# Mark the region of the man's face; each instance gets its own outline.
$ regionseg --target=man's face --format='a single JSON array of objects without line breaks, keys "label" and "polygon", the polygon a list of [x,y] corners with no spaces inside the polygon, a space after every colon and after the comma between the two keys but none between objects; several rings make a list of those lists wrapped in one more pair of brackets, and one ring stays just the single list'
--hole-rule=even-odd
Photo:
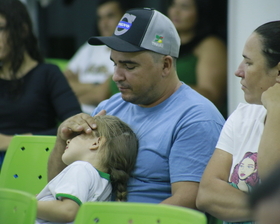
[{"label": "man's face", "polygon": [[123,12],[120,8],[119,4],[116,2],[109,2],[104,4],[103,4],[97,9],[98,21],[98,28],[101,35],[102,36],[110,36],[113,34],[116,27],[118,23],[122,17],[123,16]]},{"label": "man's face", "polygon": [[112,50],[111,53],[111,59],[114,63],[114,72],[113,79],[116,83],[122,95],[122,97],[125,101],[145,107],[149,107],[152,106],[164,96],[164,88],[166,87],[162,82],[163,61],[165,56],[160,56],[156,61],[148,51],[135,52],[133,53],[120,52]]}]

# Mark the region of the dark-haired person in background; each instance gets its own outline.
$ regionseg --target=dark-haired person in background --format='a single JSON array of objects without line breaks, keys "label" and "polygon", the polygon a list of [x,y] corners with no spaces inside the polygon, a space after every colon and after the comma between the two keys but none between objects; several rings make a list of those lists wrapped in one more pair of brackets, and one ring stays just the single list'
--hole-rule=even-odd
[{"label": "dark-haired person in background", "polygon": [[[91,46],[86,41],[79,49],[70,60],[64,73],[67,78],[81,105],[83,112],[91,114],[96,106],[103,100],[107,99],[111,96],[110,85],[114,69],[113,63],[110,59],[110,49],[106,46]],[[100,0],[96,9],[97,23],[98,30],[101,36],[111,36],[113,33],[117,24],[129,5],[127,0]]]},{"label": "dark-haired person in background", "polygon": [[17,0],[12,0],[8,1],[0,1],[0,109],[0,166],[1,166],[5,153],[14,134],[43,135],[56,135],[58,122],[60,122],[71,116],[81,112],[80,106],[66,79],[57,66],[43,63],[43,58],[39,51],[36,38],[33,33],[31,20],[24,4]]},{"label": "dark-haired person in background", "polygon": [[215,104],[225,117],[227,117],[226,109],[227,109],[226,101],[227,97],[227,53],[226,46],[223,40],[215,33],[213,21],[211,14],[214,6],[210,0],[170,0],[167,12],[168,16],[176,27],[181,41],[179,56],[177,60],[177,71],[179,79],[210,100]]}]

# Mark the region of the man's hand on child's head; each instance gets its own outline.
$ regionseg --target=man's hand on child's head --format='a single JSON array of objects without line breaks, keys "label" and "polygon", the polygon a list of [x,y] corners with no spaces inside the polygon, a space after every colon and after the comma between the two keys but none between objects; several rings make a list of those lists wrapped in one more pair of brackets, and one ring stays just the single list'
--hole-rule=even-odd
[{"label": "man's hand on child's head", "polygon": [[106,115],[106,110],[102,110],[97,114],[94,116],[105,115]]},{"label": "man's hand on child's head", "polygon": [[[85,113],[80,113],[69,118],[62,123],[61,124],[59,128],[59,132],[60,138],[66,141],[67,139],[71,139],[77,135],[83,132],[88,134],[92,132],[92,130],[96,129],[97,127],[93,117]],[[106,115],[106,111],[105,110],[101,110],[96,116]]]}]

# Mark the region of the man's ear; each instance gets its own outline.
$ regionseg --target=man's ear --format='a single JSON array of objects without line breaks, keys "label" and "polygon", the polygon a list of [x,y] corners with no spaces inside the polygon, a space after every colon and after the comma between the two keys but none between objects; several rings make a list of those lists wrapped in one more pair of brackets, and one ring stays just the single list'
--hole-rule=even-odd
[{"label": "man's ear", "polygon": [[98,138],[94,138],[94,139],[90,147],[90,150],[98,150],[101,145],[101,139],[99,136]]},{"label": "man's ear", "polygon": [[173,58],[171,56],[167,55],[168,56],[164,56],[163,61],[163,67],[162,76],[165,77],[169,75],[171,70],[173,66]]}]

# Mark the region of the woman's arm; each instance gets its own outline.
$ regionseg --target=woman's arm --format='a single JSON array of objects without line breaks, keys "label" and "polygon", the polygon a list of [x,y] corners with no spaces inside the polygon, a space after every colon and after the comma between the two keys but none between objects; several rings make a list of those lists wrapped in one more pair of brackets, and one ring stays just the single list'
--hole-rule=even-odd
[{"label": "woman's arm", "polygon": [[228,183],[228,180],[232,163],[232,155],[220,149],[216,149],[206,168],[201,181],[199,188],[196,204],[199,209],[206,212],[219,219],[230,222],[238,222],[243,221],[252,220],[252,211],[248,208],[247,203],[247,195],[243,192],[235,188]]},{"label": "woman's arm", "polygon": [[261,139],[258,151],[258,173],[261,179],[267,176],[274,168],[274,167],[280,163],[280,104],[280,84],[276,83],[273,87],[271,87],[266,91],[262,95],[261,99],[263,104],[267,110],[267,115],[266,119],[263,133]]},{"label": "woman's arm", "polygon": [[223,104],[226,98],[227,90],[227,53],[225,44],[219,39],[215,37],[209,37],[202,41],[202,42],[195,50],[194,54],[198,57],[198,62],[196,70],[197,78],[197,85],[191,87],[206,97],[210,100],[217,106],[219,106]]},{"label": "woman's arm", "polygon": [[111,93],[110,92],[110,82],[112,77],[110,77],[104,82],[99,84],[85,83],[80,83],[78,79],[68,79],[69,83],[79,100],[82,104],[97,105],[102,101],[110,97]]},{"label": "woman's arm", "polygon": [[13,137],[13,135],[8,135],[0,134],[0,151],[6,151]]},{"label": "woman's arm", "polygon": [[[8,148],[11,141],[14,136],[15,135],[9,135],[1,134],[0,132],[0,151],[6,151]],[[27,133],[25,134],[20,134],[23,135],[32,135],[31,133]]]},{"label": "woman's arm", "polygon": [[37,210],[37,217],[44,220],[52,222],[56,222],[63,223],[73,222],[75,218],[79,208],[79,205],[74,201],[70,199],[66,198],[62,198],[61,200],[43,201],[38,201]]}]

